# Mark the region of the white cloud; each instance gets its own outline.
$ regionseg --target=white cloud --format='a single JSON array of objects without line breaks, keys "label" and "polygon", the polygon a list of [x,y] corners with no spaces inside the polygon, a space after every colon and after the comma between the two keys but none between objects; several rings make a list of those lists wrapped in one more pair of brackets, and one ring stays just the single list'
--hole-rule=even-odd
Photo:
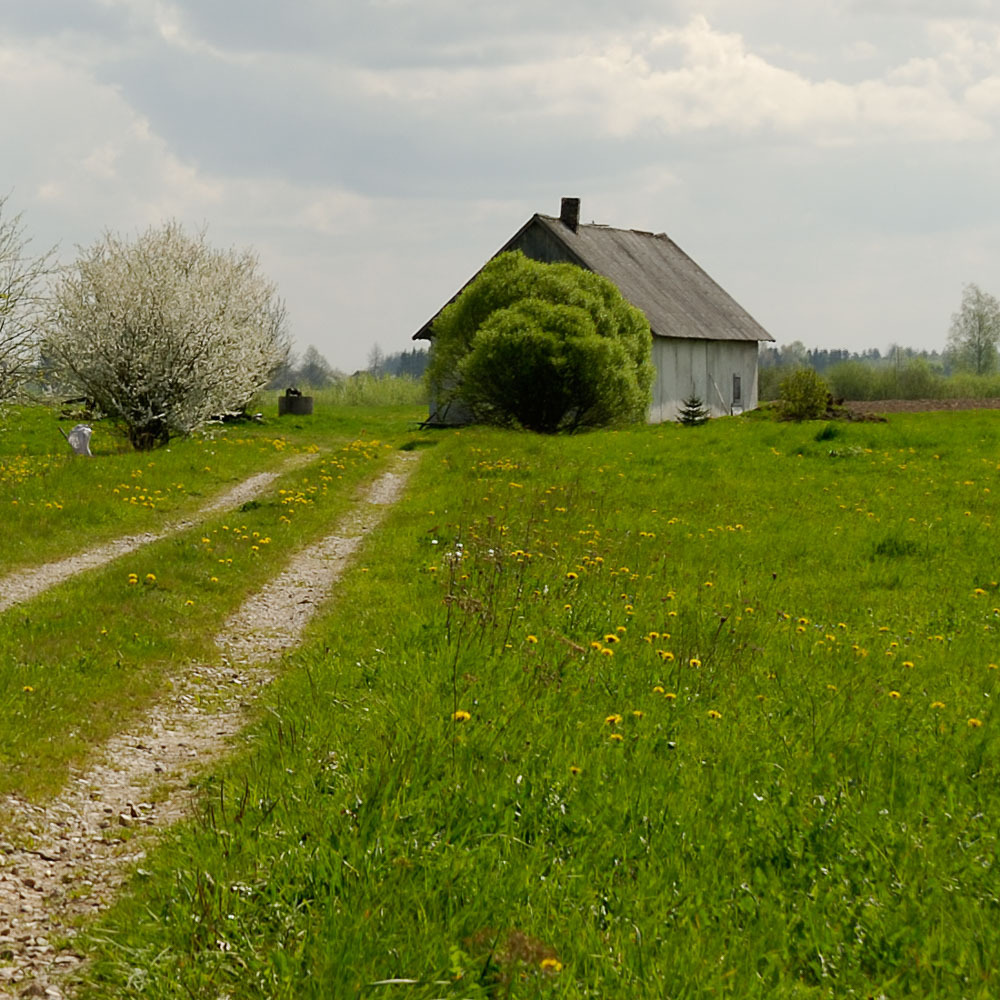
[{"label": "white cloud", "polygon": [[[475,114],[493,120],[509,115],[555,119],[570,117],[595,123],[606,136],[629,136],[653,125],[672,135],[716,129],[737,133],[772,132],[820,143],[896,138],[936,141],[978,140],[990,134],[992,126],[978,116],[979,107],[964,104],[960,86],[969,74],[969,34],[940,27],[937,37],[943,49],[935,56],[909,60],[880,77],[847,84],[833,79],[816,80],[772,63],[749,49],[740,35],[716,30],[701,16],[680,27],[666,27],[654,34],[575,44],[564,39],[549,58],[508,65],[356,70],[352,82],[358,94],[412,107],[415,114],[437,116]],[[986,62],[987,46],[975,47],[976,64]]]},{"label": "white cloud", "polygon": [[[5,100],[5,175],[40,242],[90,243],[104,227],[130,232],[169,217],[207,228],[214,243],[253,245],[287,297],[300,344],[314,343],[344,369],[359,366],[376,338],[389,350],[407,346],[406,338],[534,211],[555,213],[560,194],[579,194],[588,220],[669,231],[781,335],[808,339],[799,322],[825,347],[850,334],[877,339],[878,316],[907,315],[913,324],[890,335],[904,343],[937,336],[934,313],[950,314],[958,270],[972,280],[994,267],[1000,224],[989,209],[1000,97],[1000,25],[990,3],[966,0],[966,22],[941,0],[872,0],[854,9],[847,0],[739,0],[625,0],[615,5],[589,0],[574,5],[518,0],[501,5],[455,0],[331,4],[323,0],[241,0],[241,4],[195,0],[52,0],[24,7],[0,44],[0,90]],[[912,279],[920,286],[909,312],[896,302]],[[981,220],[983,237],[968,244],[969,219]]]}]

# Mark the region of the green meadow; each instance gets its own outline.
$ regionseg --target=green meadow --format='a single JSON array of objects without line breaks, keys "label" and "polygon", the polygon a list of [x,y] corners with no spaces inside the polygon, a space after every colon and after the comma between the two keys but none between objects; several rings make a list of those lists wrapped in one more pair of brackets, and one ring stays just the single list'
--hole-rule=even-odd
[{"label": "green meadow", "polygon": [[[672,425],[553,438],[481,429],[417,431],[418,410],[342,411],[292,425],[269,419],[232,450],[244,473],[276,465],[274,439],[346,466],[289,519],[276,491],[256,508],[212,520],[3,614],[5,676],[0,682],[0,752],[18,765],[5,790],[24,784],[43,799],[68,763],[54,751],[39,765],[36,750],[71,719],[79,758],[99,733],[85,727],[98,686],[106,703],[135,688],[119,715],[142,708],[186,658],[209,656],[216,623],[326,526],[396,447],[421,455],[409,488],[282,667],[236,753],[203,776],[196,816],[162,836],[115,906],[85,933],[91,962],[81,996],[174,998],[827,997],[995,997],[1000,991],[1000,884],[997,873],[1000,580],[993,521],[1000,485],[1000,416],[987,412],[898,415],[885,424],[782,424],[754,414],[687,429]],[[202,442],[188,441],[149,460],[186,463],[163,477],[208,492]],[[51,500],[60,480],[39,451],[20,488]],[[87,472],[117,486],[135,455],[96,460]],[[297,468],[277,490],[319,485],[316,465]],[[71,611],[75,625],[41,639],[34,627]],[[152,602],[166,623],[133,613],[124,602]]]},{"label": "green meadow", "polygon": [[[349,505],[354,490],[379,470],[419,411],[385,407],[321,413],[314,419],[277,419],[273,401],[265,424],[224,425],[154,452],[134,453],[102,423],[95,425],[92,460],[72,456],[52,411],[38,407],[9,412],[0,435],[0,507],[6,523],[0,535],[0,574],[6,576],[125,534],[154,533],[185,517],[192,526],[76,577],[0,614],[0,792],[43,798],[63,786],[71,766],[84,760],[94,745],[119,730],[170,689],[170,671],[192,660],[218,657],[213,638],[244,600],[284,567],[296,549],[329,531],[330,522]],[[264,493],[236,508],[197,518],[197,508],[261,470],[280,474]]]}]

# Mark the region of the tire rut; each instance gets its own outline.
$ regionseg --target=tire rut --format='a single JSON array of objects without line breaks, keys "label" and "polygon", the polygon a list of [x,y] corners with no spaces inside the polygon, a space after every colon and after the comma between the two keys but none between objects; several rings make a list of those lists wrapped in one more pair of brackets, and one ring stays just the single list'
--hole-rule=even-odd
[{"label": "tire rut", "polygon": [[257,474],[248,478],[203,506],[192,516],[170,522],[158,531],[123,536],[68,557],[31,568],[19,570],[0,579],[0,612],[34,597],[48,589],[84,571],[104,565],[125,554],[193,527],[208,515],[220,511],[234,508],[258,496],[281,475],[316,459],[317,455],[300,455],[287,462],[279,470]]},{"label": "tire rut", "polygon": [[273,677],[268,664],[299,641],[303,628],[336,583],[365,537],[379,526],[390,504],[400,497],[418,456],[397,455],[393,467],[374,481],[328,536],[291,557],[295,569],[282,572],[243,605],[216,638],[221,663],[192,665],[174,678],[171,699],[154,707],[141,722],[108,741],[95,756],[96,763],[76,775],[57,798],[38,806],[10,796],[0,803],[5,818],[0,843],[0,996],[67,998],[73,977],[85,960],[71,945],[79,923],[108,906],[133,867],[142,859],[153,833],[187,816],[192,801],[189,780],[224,753],[247,720],[247,710]]}]

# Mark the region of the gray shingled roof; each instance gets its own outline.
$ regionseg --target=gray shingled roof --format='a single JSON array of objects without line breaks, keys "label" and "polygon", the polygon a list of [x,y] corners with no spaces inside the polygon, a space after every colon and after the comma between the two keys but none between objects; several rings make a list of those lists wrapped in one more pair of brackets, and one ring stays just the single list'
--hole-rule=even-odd
[{"label": "gray shingled roof", "polygon": [[[535,214],[499,252],[516,247],[524,233],[536,225],[544,227],[566,250],[566,258],[612,281],[628,301],[644,312],[654,335],[687,339],[754,341],[773,341],[772,336],[722,288],[666,235],[633,230],[623,230],[595,224],[579,224],[574,231],[558,218]],[[414,335],[413,339],[430,339],[434,316]]]},{"label": "gray shingled roof", "polygon": [[618,229],[592,224],[579,224],[575,232],[555,217],[537,215],[533,218],[549,229],[586,268],[613,281],[627,300],[643,311],[655,335],[691,339],[773,341],[771,335],[701,268],[664,234]]}]

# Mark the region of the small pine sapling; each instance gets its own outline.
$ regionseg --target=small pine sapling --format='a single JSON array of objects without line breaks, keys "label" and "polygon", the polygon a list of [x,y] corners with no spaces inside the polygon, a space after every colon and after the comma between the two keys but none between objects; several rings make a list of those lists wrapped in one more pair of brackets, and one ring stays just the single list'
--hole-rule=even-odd
[{"label": "small pine sapling", "polygon": [[698,426],[707,422],[710,418],[710,410],[704,406],[704,402],[695,392],[683,400],[678,415],[679,422],[687,426]]}]

